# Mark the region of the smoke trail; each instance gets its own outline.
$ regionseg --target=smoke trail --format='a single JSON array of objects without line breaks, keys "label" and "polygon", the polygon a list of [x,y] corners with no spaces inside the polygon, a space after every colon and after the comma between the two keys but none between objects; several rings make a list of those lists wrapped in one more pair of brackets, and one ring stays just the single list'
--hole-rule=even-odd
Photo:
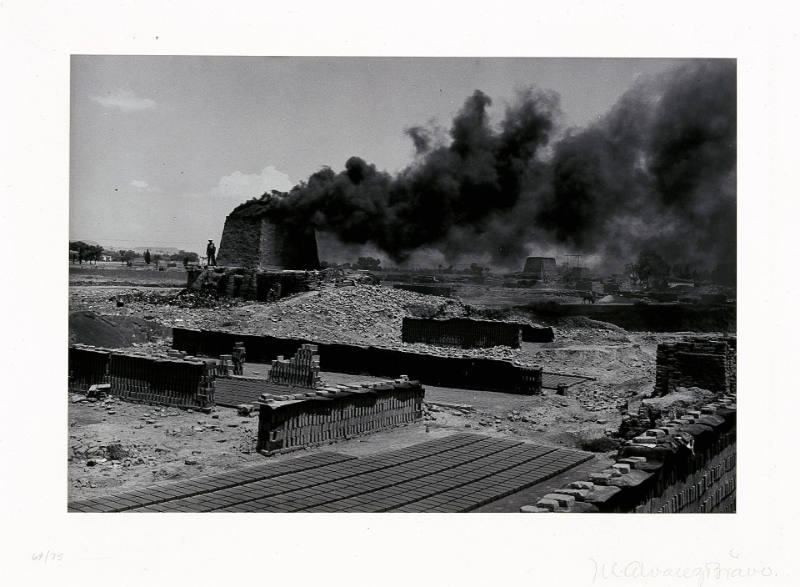
[{"label": "smoke trail", "polygon": [[307,224],[333,235],[344,243],[371,244],[386,252],[394,261],[402,261],[421,247],[438,250],[450,261],[469,254],[487,254],[495,265],[518,267],[533,244],[602,255],[612,266],[630,262],[644,247],[663,253],[672,263],[693,264],[699,269],[725,268],[735,273],[736,68],[733,60],[694,61],[655,79],[642,80],[626,93],[605,117],[584,130],[570,130],[555,142],[560,112],[558,95],[533,89],[520,93],[495,129],[486,114],[492,100],[479,90],[469,96],[451,124],[448,144],[442,144],[432,129],[421,127],[406,129],[417,154],[414,163],[393,177],[358,157],[350,157],[339,174],[325,167],[286,194],[270,193],[237,207],[234,214],[268,214],[276,222]]},{"label": "smoke trail", "polygon": [[607,257],[632,257],[645,247],[660,252],[672,263],[690,264],[705,270],[724,268],[735,271],[735,244],[736,80],[735,63],[731,61],[703,61],[684,66],[658,79],[642,82],[625,94],[605,118],[586,130],[566,137],[556,146],[552,164],[552,188],[539,203],[536,224],[548,230],[555,242],[588,251],[601,252]]}]

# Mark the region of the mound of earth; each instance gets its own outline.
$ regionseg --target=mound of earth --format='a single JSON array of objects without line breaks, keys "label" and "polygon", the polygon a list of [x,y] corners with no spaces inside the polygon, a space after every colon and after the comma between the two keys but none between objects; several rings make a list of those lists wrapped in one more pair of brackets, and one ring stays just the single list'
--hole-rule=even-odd
[{"label": "mound of earth", "polygon": [[69,342],[87,344],[104,347],[115,348],[129,347],[135,343],[149,342],[171,336],[171,329],[154,322],[133,316],[102,316],[90,311],[79,311],[70,313],[69,318]]},{"label": "mound of earth", "polygon": [[565,328],[587,328],[602,329],[617,332],[626,332],[625,329],[612,323],[600,321],[583,316],[573,316],[571,317],[566,317],[559,320],[558,325]]},{"label": "mound of earth", "polygon": [[675,391],[663,396],[643,400],[643,404],[663,412],[677,409],[681,410],[694,409],[706,404],[714,398],[714,393],[708,390],[696,387],[685,388],[683,387],[677,387]]}]

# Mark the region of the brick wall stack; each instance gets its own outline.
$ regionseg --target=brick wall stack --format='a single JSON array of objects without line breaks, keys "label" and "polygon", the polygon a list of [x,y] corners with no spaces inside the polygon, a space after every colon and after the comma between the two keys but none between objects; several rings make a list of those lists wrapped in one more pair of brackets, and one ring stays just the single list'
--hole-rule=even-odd
[{"label": "brick wall stack", "polygon": [[392,377],[404,374],[427,385],[515,393],[528,395],[541,393],[542,368],[538,367],[521,367],[509,361],[485,358],[443,356],[388,348],[336,343],[324,343],[301,339],[294,339],[229,332],[173,328],[173,348],[185,351],[191,355],[216,357],[228,353],[235,343],[241,341],[247,349],[248,362],[268,363],[278,355],[291,356],[305,343],[315,344],[325,359],[324,365],[327,370],[335,372]]},{"label": "brick wall stack", "polygon": [[540,342],[545,343],[554,341],[554,331],[552,327],[536,327],[526,323],[520,323],[520,326],[522,334],[522,342]]},{"label": "brick wall stack", "polygon": [[156,357],[130,352],[124,352],[74,345],[69,348],[69,390],[74,391],[86,391],[90,385],[97,383],[110,383],[109,393],[125,400],[189,408],[199,408],[210,407],[214,402],[214,362],[199,360],[193,357]]},{"label": "brick wall stack", "polygon": [[92,385],[109,383],[108,366],[111,351],[86,345],[76,345],[69,346],[68,355],[68,391],[73,392],[86,392]]},{"label": "brick wall stack", "polygon": [[269,382],[315,389],[320,383],[320,359],[317,353],[318,347],[312,344],[303,344],[289,361],[280,356],[270,363]]},{"label": "brick wall stack", "polygon": [[736,444],[723,437],[718,440],[718,452],[710,451],[701,455],[701,464],[682,477],[676,477],[656,494],[634,508],[636,513],[730,513],[735,512],[736,468]]},{"label": "brick wall stack", "polygon": [[402,323],[402,341],[408,343],[421,343],[444,346],[452,346],[464,348],[484,348],[496,346],[508,346],[514,348],[519,348],[522,340],[521,325],[514,322],[510,322],[464,318],[439,319],[404,317]]},{"label": "brick wall stack", "polygon": [[109,373],[112,394],[129,401],[157,404],[188,408],[195,407],[211,407],[214,402],[214,369],[212,365],[200,360],[183,360],[168,358],[157,358],[125,353],[112,353],[110,358]]},{"label": "brick wall stack", "polygon": [[285,396],[281,399],[273,399],[267,396],[259,405],[259,424],[257,450],[267,453],[296,449],[316,444],[332,442],[343,439],[417,421],[422,418],[422,404],[424,397],[424,388],[416,381],[397,380],[385,383],[329,387],[314,392]]},{"label": "brick wall stack", "polygon": [[719,393],[736,393],[736,339],[732,337],[724,338],[697,338],[676,342],[659,344],[657,351],[656,382],[653,396],[661,396],[672,392],[678,387],[698,387]]},{"label": "brick wall stack", "polygon": [[524,512],[625,512],[648,513],[728,513],[736,511],[736,404],[734,395],[722,395],[718,400],[694,410],[687,410],[679,416],[647,430],[626,442],[619,451],[613,465],[590,474],[588,480],[571,481],[564,487],[547,494],[534,505],[522,507]]}]

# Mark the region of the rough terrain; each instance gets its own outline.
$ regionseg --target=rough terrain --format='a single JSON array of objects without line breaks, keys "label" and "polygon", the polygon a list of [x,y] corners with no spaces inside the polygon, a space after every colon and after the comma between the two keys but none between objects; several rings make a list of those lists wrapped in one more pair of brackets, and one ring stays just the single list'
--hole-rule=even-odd
[{"label": "rough terrain", "polygon": [[[70,312],[92,312],[101,318],[73,314],[70,335],[76,340],[113,340],[118,347],[134,346],[164,351],[170,346],[169,328],[176,326],[226,330],[328,341],[341,341],[459,355],[472,354],[512,360],[520,364],[542,366],[545,371],[582,375],[595,379],[569,388],[565,397],[548,390],[543,396],[523,396],[500,393],[426,387],[426,411],[423,423],[336,444],[335,450],[358,455],[414,443],[438,435],[467,430],[489,435],[520,438],[550,445],[613,451],[614,442],[603,442],[607,431],[618,429],[623,412],[635,409],[652,390],[655,374],[655,353],[658,342],[679,338],[682,334],[628,332],[614,325],[575,317],[556,327],[554,343],[524,343],[520,349],[501,347],[479,351],[403,344],[399,333],[404,315],[459,316],[466,312],[464,303],[385,287],[361,285],[312,291],[268,304],[180,295],[181,288],[117,285],[75,285],[87,281],[74,271],[70,292]],[[69,459],[70,499],[144,486],[158,480],[192,477],[203,472],[217,472],[263,456],[253,453],[258,418],[241,418],[234,409],[219,408],[208,414],[112,401],[94,403],[77,399],[69,404]],[[370,377],[326,373],[323,378],[330,383],[365,381]],[[115,276],[116,280],[150,283],[155,271]],[[267,366],[248,364],[249,375],[265,376]]]}]

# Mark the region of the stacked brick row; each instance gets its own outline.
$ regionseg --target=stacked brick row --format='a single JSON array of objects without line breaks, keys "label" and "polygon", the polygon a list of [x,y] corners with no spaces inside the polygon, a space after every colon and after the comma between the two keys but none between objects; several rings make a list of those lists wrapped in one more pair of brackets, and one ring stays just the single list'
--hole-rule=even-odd
[{"label": "stacked brick row", "polygon": [[70,348],[70,372],[69,387],[71,391],[86,391],[90,385],[97,383],[109,383],[111,394],[126,400],[182,407],[205,408],[214,404],[214,363],[187,357],[170,356],[156,357],[133,353],[118,352],[75,345]]},{"label": "stacked brick row", "polygon": [[527,367],[518,367],[516,372],[520,380],[516,384],[516,388],[527,394],[541,394],[543,387],[543,369],[540,367],[535,367],[531,368]]},{"label": "stacked brick row", "polygon": [[678,387],[698,387],[719,393],[736,393],[736,339],[731,337],[721,339],[699,338],[670,343],[660,343],[657,350],[656,382],[653,396],[662,396],[674,391]]},{"label": "stacked brick row", "polygon": [[301,387],[314,388],[320,384],[320,359],[317,353],[317,345],[307,343],[302,345],[289,361],[280,356],[270,364],[269,378],[270,382]]},{"label": "stacked brick row", "polygon": [[683,414],[656,427],[646,430],[626,443],[620,450],[614,464],[604,470],[591,473],[588,481],[572,481],[567,486],[546,495],[534,505],[521,508],[523,512],[596,512],[689,513],[734,512],[736,507],[736,401],[734,395],[725,395],[697,410],[686,410]]},{"label": "stacked brick row", "polygon": [[203,361],[157,358],[121,353],[112,353],[109,366],[109,373],[112,393],[125,400],[181,407],[210,407],[214,401],[214,366]]},{"label": "stacked brick row", "polygon": [[265,395],[259,406],[259,425],[257,450],[267,453],[301,448],[310,445],[331,442],[421,420],[424,389],[418,382],[397,380],[387,383],[329,387],[315,391],[287,396],[276,399]]},{"label": "stacked brick row", "polygon": [[736,467],[736,444],[726,447],[698,470],[691,473],[684,479],[680,479],[665,489],[661,494],[650,499],[635,509],[636,513],[727,513],[735,511]]},{"label": "stacked brick row", "polygon": [[110,351],[84,345],[74,345],[69,347],[68,354],[68,391],[73,392],[86,392],[92,385],[109,383],[108,368]]},{"label": "stacked brick row", "polygon": [[402,341],[408,343],[419,343],[466,348],[484,348],[496,346],[520,347],[522,340],[521,326],[517,323],[511,322],[471,319],[467,318],[435,319],[404,317],[402,324]]},{"label": "stacked brick row", "polygon": [[536,327],[526,323],[520,323],[519,325],[521,329],[522,337],[522,342],[534,342],[545,343],[554,341],[554,331],[552,327]]},{"label": "stacked brick row", "polygon": [[509,361],[485,358],[445,356],[378,347],[370,347],[339,343],[323,343],[300,339],[293,339],[228,332],[173,328],[173,348],[182,350],[194,356],[220,356],[229,352],[236,342],[243,342],[247,350],[248,361],[268,363],[278,355],[291,356],[304,344],[315,344],[325,359],[325,369],[337,372],[392,377],[405,373],[424,384],[455,388],[497,391],[530,395],[541,392],[541,368],[529,368],[516,365]]}]

